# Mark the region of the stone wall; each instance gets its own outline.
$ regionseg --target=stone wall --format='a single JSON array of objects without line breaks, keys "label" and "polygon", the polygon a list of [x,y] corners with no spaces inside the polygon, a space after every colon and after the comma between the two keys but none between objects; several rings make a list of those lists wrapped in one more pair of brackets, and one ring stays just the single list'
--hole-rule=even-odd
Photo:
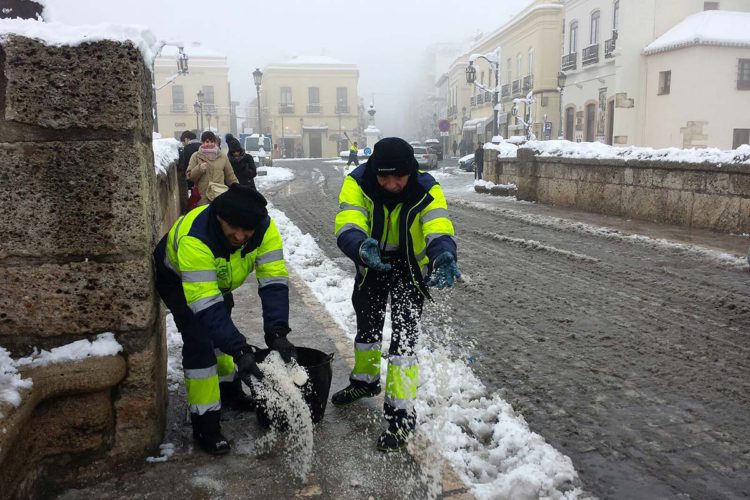
[{"label": "stone wall", "polygon": [[497,161],[491,172],[499,180],[517,184],[517,199],[575,208],[593,212],[685,226],[710,229],[725,232],[750,233],[750,166],[622,160],[579,159],[537,156],[533,150],[521,148],[515,161]]},{"label": "stone wall", "polygon": [[186,195],[187,190],[185,176],[178,171],[176,161],[168,167],[166,172],[157,174],[157,191],[159,211],[157,217],[159,224],[158,238],[166,234],[174,223],[180,216],[182,207],[185,203]]},{"label": "stone wall", "polygon": [[0,316],[0,344],[15,358],[29,355],[33,348],[48,349],[111,330],[125,352],[110,358],[109,376],[93,381],[97,373],[88,371],[77,386],[66,386],[70,373],[86,369],[87,364],[61,367],[62,373],[48,382],[64,386],[56,391],[35,380],[31,393],[22,393],[23,403],[0,423],[6,424],[22,413],[28,416],[6,435],[0,461],[0,497],[49,496],[56,488],[85,482],[156,451],[163,435],[166,409],[166,354],[162,313],[153,286],[151,252],[159,232],[159,214],[151,141],[152,124],[150,74],[139,51],[130,43],[103,41],[54,48],[28,38],[13,36],[0,40],[0,213]]}]

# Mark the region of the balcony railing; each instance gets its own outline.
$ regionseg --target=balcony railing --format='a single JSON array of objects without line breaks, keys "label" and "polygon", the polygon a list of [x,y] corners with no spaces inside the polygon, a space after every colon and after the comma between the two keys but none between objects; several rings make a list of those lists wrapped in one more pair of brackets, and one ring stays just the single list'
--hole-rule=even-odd
[{"label": "balcony railing", "polygon": [[475,107],[476,105],[476,99],[475,97],[471,97],[470,100],[470,105],[471,107]]},{"label": "balcony railing", "polygon": [[279,113],[282,114],[290,114],[294,113],[294,104],[292,103],[280,103],[279,106]]},{"label": "balcony railing", "polygon": [[614,37],[610,39],[605,41],[605,58],[610,58],[614,57],[614,52],[616,48],[616,37],[615,39]]},{"label": "balcony railing", "polygon": [[585,48],[584,48],[582,52],[582,66],[598,63],[599,61],[599,45],[598,43]]},{"label": "balcony railing", "polygon": [[321,113],[321,107],[319,103],[317,104],[308,104],[307,107],[307,113],[310,114],[316,114]]},{"label": "balcony railing", "polygon": [[344,105],[340,104],[335,107],[335,113],[338,114],[347,114],[349,113],[349,109],[348,105]]},{"label": "balcony railing", "polygon": [[509,84],[503,84],[501,88],[501,97],[506,98],[504,97],[509,97],[511,94],[511,85]]},{"label": "balcony railing", "polygon": [[523,92],[527,92],[533,88],[533,75],[529,75],[523,78]]},{"label": "balcony railing", "polygon": [[577,51],[569,54],[562,56],[561,69],[562,71],[575,70],[577,67]]},{"label": "balcony railing", "polygon": [[484,101],[483,97],[483,93],[480,92],[476,97],[476,102],[477,106],[481,105]]},{"label": "balcony railing", "polygon": [[209,114],[216,115],[218,109],[216,104],[210,103],[204,103],[203,105],[203,109],[204,113]]},{"label": "balcony railing", "polygon": [[512,94],[515,95],[520,95],[522,91],[522,81],[523,80],[519,79],[518,80],[514,80],[512,83]]},{"label": "balcony railing", "polygon": [[485,91],[485,102],[490,103],[492,102],[492,97],[493,93],[489,91]]},{"label": "balcony railing", "polygon": [[185,113],[187,110],[185,103],[172,103],[171,106],[171,112],[174,113]]}]

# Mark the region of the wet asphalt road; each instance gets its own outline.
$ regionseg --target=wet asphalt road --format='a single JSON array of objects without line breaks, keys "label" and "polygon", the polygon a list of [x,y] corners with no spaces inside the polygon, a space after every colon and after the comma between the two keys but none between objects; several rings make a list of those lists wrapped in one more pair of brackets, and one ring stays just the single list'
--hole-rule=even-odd
[{"label": "wet asphalt road", "polygon": [[[474,371],[491,390],[499,393],[525,416],[531,427],[573,460],[586,490],[603,498],[750,498],[750,308],[747,269],[726,265],[696,253],[542,223],[525,215],[541,211],[539,206],[506,202],[500,211],[487,211],[456,199],[472,183],[470,174],[457,173],[439,178],[445,186],[457,234],[460,267],[468,279],[454,291],[439,298],[441,311],[450,311],[450,321],[458,334],[454,340],[472,362]],[[346,269],[352,265],[335,246],[333,226],[344,167],[317,159],[277,163],[294,171],[295,180],[266,191],[268,198],[304,231],[311,233],[325,253]],[[663,235],[680,235],[681,229],[665,227]],[[427,311],[425,320],[428,331],[432,322]]]}]

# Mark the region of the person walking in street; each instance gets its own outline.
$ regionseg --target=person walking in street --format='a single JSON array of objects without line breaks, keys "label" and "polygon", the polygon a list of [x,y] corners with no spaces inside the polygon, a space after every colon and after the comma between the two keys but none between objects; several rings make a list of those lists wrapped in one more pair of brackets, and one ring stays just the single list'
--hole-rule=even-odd
[{"label": "person walking in street", "polygon": [[225,138],[228,149],[228,157],[235,175],[241,185],[247,185],[256,190],[254,179],[257,174],[257,169],[252,156],[246,153],[240,144],[239,140],[235,138],[232,134],[226,134]]},{"label": "person walking in street", "polygon": [[238,182],[228,158],[217,145],[217,139],[214,133],[210,131],[204,131],[201,136],[201,145],[198,150],[190,159],[187,171],[187,177],[196,184],[201,196],[197,206],[205,205],[209,203],[220,194],[226,191],[229,186]]},{"label": "person walking in street", "polygon": [[448,216],[447,204],[440,185],[430,174],[419,171],[412,146],[401,138],[391,137],[378,141],[370,158],[346,177],[339,196],[339,211],[335,220],[335,233],[339,249],[357,265],[352,301],[358,322],[354,348],[355,364],[347,387],[332,395],[331,402],[337,406],[346,406],[362,398],[375,396],[381,392],[381,346],[386,306],[390,295],[392,329],[385,388],[384,417],[388,428],[378,437],[377,448],[382,451],[398,451],[404,447],[416,424],[414,405],[417,389],[418,365],[415,351],[424,298],[431,298],[427,286],[442,288],[451,287],[459,276],[453,225]]},{"label": "person walking in street", "polygon": [[454,157],[455,157],[457,152],[458,146],[458,145],[455,139],[454,140],[452,146],[452,152]]},{"label": "person walking in street", "polygon": [[356,166],[360,165],[359,164],[358,159],[358,144],[355,140],[349,150],[349,155],[347,165],[347,167],[351,165],[352,163]]},{"label": "person walking in street", "polygon": [[179,188],[180,198],[180,206],[181,214],[184,214],[196,205],[200,197],[196,188],[194,188],[194,183],[186,178],[186,173],[191,157],[200,147],[201,143],[197,138],[196,134],[190,130],[186,130],[180,135],[180,140],[182,146],[178,160],[178,171],[180,184]]},{"label": "person walking in street", "polygon": [[483,146],[481,142],[479,142],[475,151],[474,156],[475,175],[475,179],[481,180],[482,179],[484,163],[484,151]]},{"label": "person walking in street", "polygon": [[230,451],[229,441],[221,434],[220,419],[222,407],[251,411],[255,404],[243,391],[241,381],[250,384],[250,376],[262,378],[251,348],[231,319],[231,313],[234,305],[232,291],[240,286],[254,268],[258,282],[266,344],[288,361],[296,355],[294,347],[288,339],[289,324],[288,274],[284,263],[282,241],[274,220],[268,216],[265,198],[251,187],[235,184],[209,204],[195,209],[180,218],[158,244],[153,252],[156,288],[160,296],[173,315],[175,323],[183,338],[183,364],[188,405],[194,436],[200,446],[210,454],[224,454]]}]

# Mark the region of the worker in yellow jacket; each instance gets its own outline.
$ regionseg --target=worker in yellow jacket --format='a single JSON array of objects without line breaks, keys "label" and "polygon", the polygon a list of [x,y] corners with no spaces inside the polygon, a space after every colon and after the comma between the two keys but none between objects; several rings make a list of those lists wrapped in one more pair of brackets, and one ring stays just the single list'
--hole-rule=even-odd
[{"label": "worker in yellow jacket", "polygon": [[241,380],[249,381],[249,376],[262,377],[246,339],[233,323],[230,316],[234,304],[231,291],[241,286],[251,272],[255,271],[258,282],[266,344],[279,352],[286,361],[296,354],[295,349],[286,337],[289,332],[288,274],[284,262],[282,241],[274,220],[268,215],[265,198],[251,187],[235,184],[209,204],[199,207],[180,218],[158,244],[154,252],[157,291],[171,312],[183,339],[183,364],[187,396],[194,436],[200,445],[210,454],[226,454],[231,446],[220,430],[220,412],[223,405],[240,410],[253,410],[253,403],[242,390]]},{"label": "worker in yellow jacket", "polygon": [[337,243],[342,252],[354,261],[357,270],[352,300],[357,318],[357,331],[354,348],[355,362],[348,386],[333,395],[331,401],[335,406],[345,406],[365,397],[373,397],[381,392],[381,341],[387,302],[390,295],[392,329],[385,388],[384,417],[389,427],[378,437],[377,448],[382,451],[396,451],[403,448],[415,427],[416,417],[414,406],[417,391],[418,365],[415,349],[424,298],[430,298],[428,286],[443,288],[452,286],[459,276],[453,227],[441,187],[431,175],[419,171],[412,147],[403,139],[391,137],[378,141],[370,158],[346,177],[339,196],[339,211],[334,222]]}]

